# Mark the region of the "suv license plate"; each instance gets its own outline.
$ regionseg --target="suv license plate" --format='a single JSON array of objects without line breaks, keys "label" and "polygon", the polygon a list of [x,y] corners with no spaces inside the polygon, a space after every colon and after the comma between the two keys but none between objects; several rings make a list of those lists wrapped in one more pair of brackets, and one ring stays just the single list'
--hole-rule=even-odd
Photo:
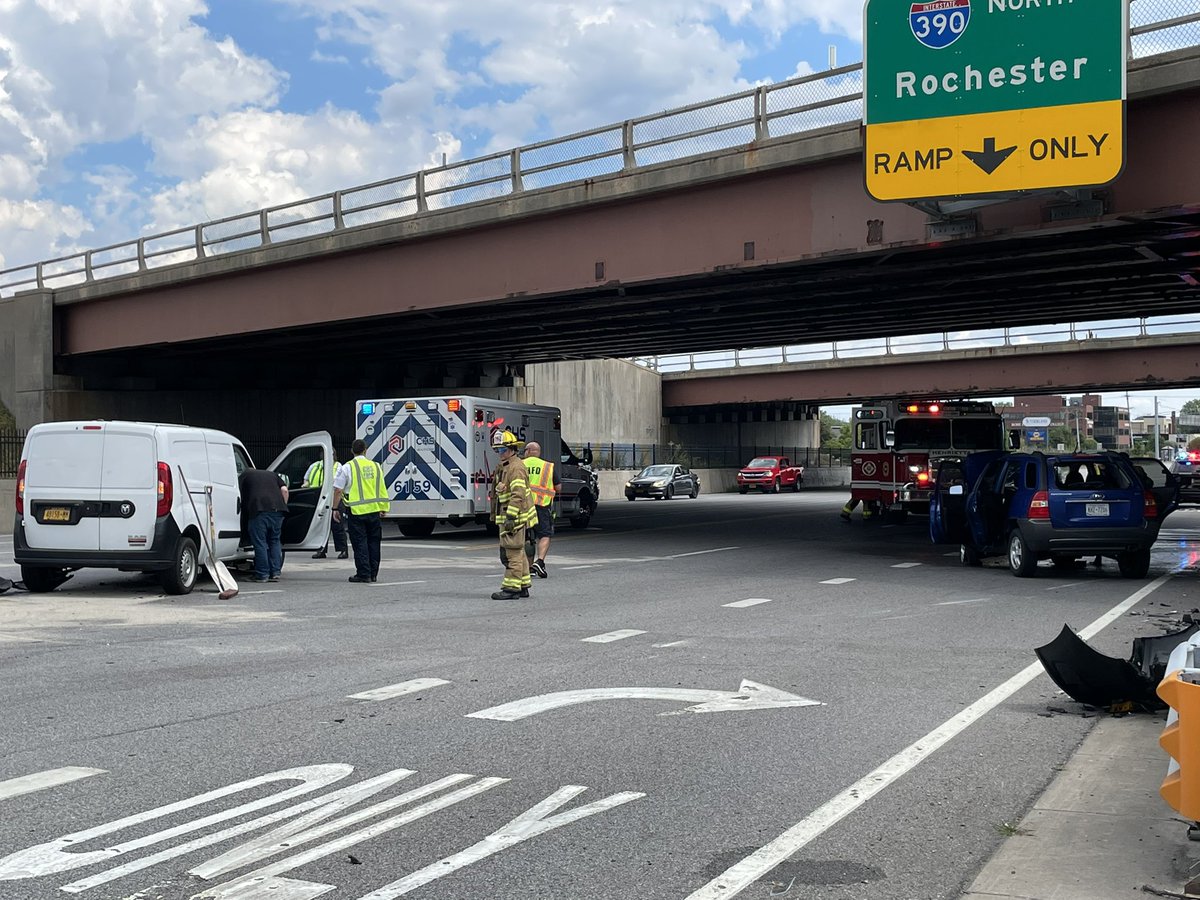
[{"label": "suv license plate", "polygon": [[1089,517],[1107,517],[1109,514],[1109,503],[1088,503],[1086,506],[1086,515]]},{"label": "suv license plate", "polygon": [[71,512],[69,508],[59,507],[45,508],[42,512],[42,522],[69,523],[71,516]]}]

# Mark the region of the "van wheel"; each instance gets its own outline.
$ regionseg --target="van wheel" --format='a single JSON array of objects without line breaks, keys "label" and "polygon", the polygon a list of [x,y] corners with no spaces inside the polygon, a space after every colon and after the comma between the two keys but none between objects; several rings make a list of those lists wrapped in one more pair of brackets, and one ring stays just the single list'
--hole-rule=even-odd
[{"label": "van wheel", "polygon": [[1118,556],[1118,565],[1121,576],[1128,578],[1145,578],[1149,571],[1151,556],[1150,550],[1146,549],[1122,554]]},{"label": "van wheel", "polygon": [[192,591],[198,576],[198,558],[196,542],[191,537],[181,536],[177,542],[170,567],[161,574],[161,585],[166,593],[176,595],[185,595]]},{"label": "van wheel", "polygon": [[980,554],[970,545],[964,543],[960,544],[959,555],[960,564],[966,567],[978,567],[982,565]]},{"label": "van wheel", "polygon": [[69,577],[64,569],[48,567],[35,567],[22,565],[21,569],[22,581],[29,591],[35,593],[45,593],[53,590],[65,582]]},{"label": "van wheel", "polygon": [[417,519],[404,519],[398,520],[398,527],[400,532],[404,537],[413,538],[427,538],[432,534],[436,526],[436,519],[432,518],[421,518]]},{"label": "van wheel", "polygon": [[1029,577],[1035,574],[1037,567],[1037,559],[1024,540],[1018,529],[1014,529],[1009,535],[1008,550],[1008,557],[1010,569],[1016,577]]}]

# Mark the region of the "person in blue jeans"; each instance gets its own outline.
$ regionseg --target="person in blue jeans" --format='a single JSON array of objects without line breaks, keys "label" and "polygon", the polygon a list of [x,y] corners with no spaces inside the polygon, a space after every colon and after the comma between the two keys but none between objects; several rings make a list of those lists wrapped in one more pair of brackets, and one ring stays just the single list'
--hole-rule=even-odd
[{"label": "person in blue jeans", "polygon": [[254,549],[254,575],[252,580],[256,582],[279,581],[283,562],[281,538],[282,525],[287,508],[288,491],[281,478],[273,472],[251,468],[243,472],[239,479],[239,486],[250,539]]}]

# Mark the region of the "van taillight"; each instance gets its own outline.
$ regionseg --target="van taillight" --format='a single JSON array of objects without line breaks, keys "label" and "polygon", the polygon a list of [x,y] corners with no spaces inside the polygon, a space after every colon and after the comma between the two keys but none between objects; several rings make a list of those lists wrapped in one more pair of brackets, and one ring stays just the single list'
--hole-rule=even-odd
[{"label": "van taillight", "polygon": [[156,516],[163,517],[170,513],[173,502],[173,485],[170,467],[165,462],[159,462],[157,466],[158,471],[157,490],[157,501]]},{"label": "van taillight", "polygon": [[1147,490],[1144,494],[1144,509],[1143,514],[1145,518],[1157,518],[1157,503],[1154,495]]},{"label": "van taillight", "polygon": [[1050,517],[1047,491],[1039,491],[1031,499],[1027,513],[1027,518],[1032,519],[1047,519]]},{"label": "van taillight", "polygon": [[16,483],[15,506],[17,516],[23,516],[24,512],[24,498],[25,486],[26,460],[22,460],[19,465]]}]

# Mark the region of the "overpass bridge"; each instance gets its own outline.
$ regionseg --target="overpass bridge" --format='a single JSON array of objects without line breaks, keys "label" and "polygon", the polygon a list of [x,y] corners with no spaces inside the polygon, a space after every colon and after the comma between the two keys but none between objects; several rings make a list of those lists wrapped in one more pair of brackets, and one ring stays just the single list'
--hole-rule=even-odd
[{"label": "overpass bridge", "polygon": [[217,392],[312,408],[363,392],[385,394],[419,386],[517,383],[528,364],[1056,322],[1087,317],[1152,316],[1196,308],[1200,300],[1200,168],[1191,163],[1200,139],[1200,10],[1177,16],[1178,4],[1133,0],[1126,173],[1104,191],[1039,194],[969,210],[953,203],[924,208],[874,202],[861,187],[861,65],[854,65],[530,146],[0,273],[0,361],[0,396],[27,422],[97,407],[61,401],[124,391],[165,398],[170,416],[182,392]]},{"label": "overpass bridge", "polygon": [[663,414],[676,418],[699,415],[718,415],[724,410],[775,407],[794,402],[822,405],[840,405],[875,398],[935,397],[945,398],[1188,388],[1200,389],[1200,316],[1193,313],[1147,319],[1078,323],[1057,326],[915,336],[904,338],[643,358],[638,361],[663,376]]}]

